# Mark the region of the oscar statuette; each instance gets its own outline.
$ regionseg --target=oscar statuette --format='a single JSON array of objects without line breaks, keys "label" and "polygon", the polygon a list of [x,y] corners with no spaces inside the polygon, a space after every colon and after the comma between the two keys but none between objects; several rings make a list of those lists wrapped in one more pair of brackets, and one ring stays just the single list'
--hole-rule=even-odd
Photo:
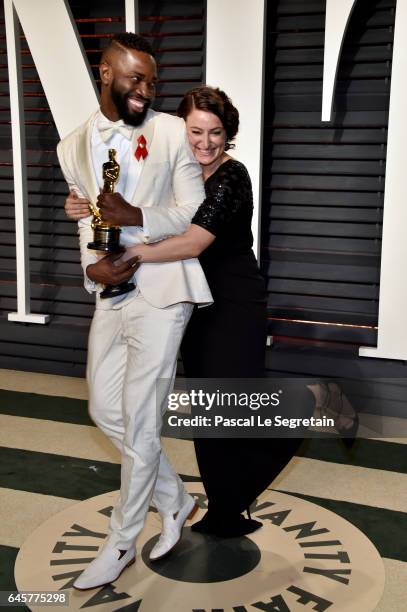
[{"label": "oscar statuette", "polygon": [[[101,213],[98,207],[93,204],[88,204],[93,215],[92,226],[94,233],[94,242],[88,243],[87,247],[92,250],[101,251],[107,253],[119,253],[125,250],[120,244],[120,239],[121,227],[110,225],[102,219]],[[116,160],[116,149],[109,149],[109,160],[103,164],[103,193],[114,193],[115,187],[120,175],[120,166]],[[121,295],[132,291],[136,286],[132,283],[126,281],[117,285],[106,285],[105,289],[99,294],[102,299]]]}]

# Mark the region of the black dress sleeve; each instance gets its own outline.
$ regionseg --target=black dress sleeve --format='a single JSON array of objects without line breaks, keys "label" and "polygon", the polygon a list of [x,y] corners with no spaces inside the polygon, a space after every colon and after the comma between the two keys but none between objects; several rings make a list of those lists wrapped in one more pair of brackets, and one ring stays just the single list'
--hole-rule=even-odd
[{"label": "black dress sleeve", "polygon": [[253,208],[251,182],[247,171],[244,165],[235,160],[229,160],[221,165],[216,172],[207,179],[205,183],[206,198],[197,211],[191,222],[202,227],[216,236],[231,220],[233,217],[243,206]]}]

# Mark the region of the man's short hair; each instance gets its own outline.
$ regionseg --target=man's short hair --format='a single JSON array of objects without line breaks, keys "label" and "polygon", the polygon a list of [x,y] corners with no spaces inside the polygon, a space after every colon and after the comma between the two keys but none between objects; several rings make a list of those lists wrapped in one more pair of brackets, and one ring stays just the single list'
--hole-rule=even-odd
[{"label": "man's short hair", "polygon": [[116,48],[123,50],[132,49],[149,54],[154,57],[155,57],[154,51],[150,43],[146,39],[139,35],[134,33],[129,32],[125,32],[116,34],[112,37],[109,43],[103,51],[102,58],[103,59],[108,51],[108,50]]}]

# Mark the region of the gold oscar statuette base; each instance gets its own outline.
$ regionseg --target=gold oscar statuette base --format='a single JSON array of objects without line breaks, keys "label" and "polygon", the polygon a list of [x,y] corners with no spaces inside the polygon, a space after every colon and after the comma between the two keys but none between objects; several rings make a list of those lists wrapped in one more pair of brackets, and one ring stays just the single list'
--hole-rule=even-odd
[{"label": "gold oscar statuette base", "polygon": [[120,244],[120,236],[121,230],[119,227],[111,226],[102,223],[98,225],[94,224],[94,241],[87,244],[87,247],[92,250],[102,251],[108,253],[120,252],[124,249]]}]

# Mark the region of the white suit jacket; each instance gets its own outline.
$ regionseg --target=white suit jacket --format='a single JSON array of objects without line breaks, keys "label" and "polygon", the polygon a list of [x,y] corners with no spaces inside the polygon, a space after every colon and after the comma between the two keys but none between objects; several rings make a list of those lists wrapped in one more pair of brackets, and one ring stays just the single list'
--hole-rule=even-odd
[{"label": "white suit jacket", "polygon": [[[143,219],[148,229],[148,236],[137,230],[131,231],[132,243],[153,242],[169,236],[184,233],[195,212],[205,197],[201,169],[189,148],[184,121],[179,118],[149,110],[146,119],[140,127],[134,129],[133,150],[137,148],[137,138],[142,134],[146,138],[148,155],[145,160],[137,186],[130,203],[143,209]],[[135,274],[135,281],[144,298],[154,306],[160,308],[184,301],[202,304],[212,303],[212,296],[199,262],[196,258],[175,262],[142,264]],[[98,184],[94,174],[91,150],[92,130],[97,111],[86,122],[59,142],[57,152],[61,168],[69,187],[79,192],[90,201],[95,203],[99,192]],[[86,280],[86,267],[99,259],[99,255],[87,249],[87,244],[94,239],[89,216],[79,222],[81,261]],[[106,309],[120,306],[114,300],[98,298],[96,307]],[[131,299],[133,291],[124,301]]]}]

